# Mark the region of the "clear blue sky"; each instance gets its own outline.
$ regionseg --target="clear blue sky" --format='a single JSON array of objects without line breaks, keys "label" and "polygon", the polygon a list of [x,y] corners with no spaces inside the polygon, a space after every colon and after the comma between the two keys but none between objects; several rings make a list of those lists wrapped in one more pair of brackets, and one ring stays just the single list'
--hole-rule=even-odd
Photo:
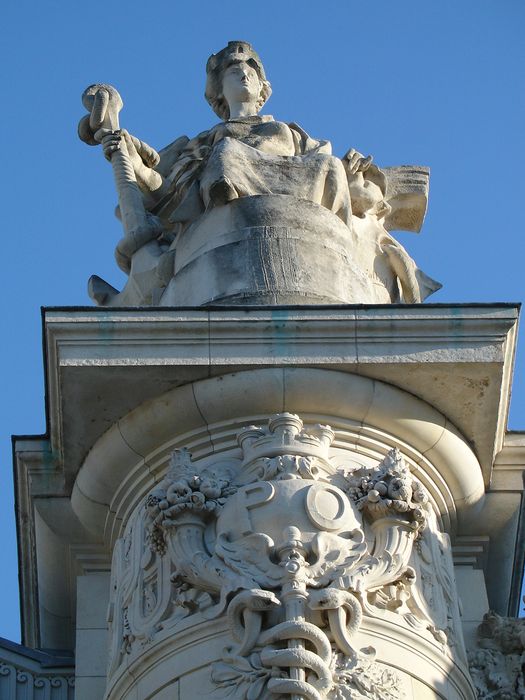
[{"label": "clear blue sky", "polygon": [[[3,272],[1,298],[4,333],[1,349],[2,397],[0,428],[0,523],[3,547],[0,607],[0,635],[18,641],[18,602],[10,434],[40,433],[45,431],[40,314],[40,306],[91,304],[86,291],[87,278],[95,272],[118,287],[123,281],[112,255],[121,230],[113,215],[115,200],[111,171],[101,154],[79,142],[75,128],[83,111],[79,95],[92,82],[110,82],[120,90],[125,102],[121,123],[149,144],[160,148],[181,134],[193,135],[218,121],[204,100],[204,68],[207,57],[233,39],[249,40],[262,56],[274,93],[264,110],[284,121],[296,121],[313,136],[331,139],[336,154],[343,155],[350,146],[373,156],[379,165],[418,164],[431,166],[430,205],[423,233],[398,235],[422,269],[445,285],[431,300],[438,302],[471,302],[520,301],[524,299],[523,209],[525,138],[525,4],[520,0],[376,0],[372,3],[352,0],[237,2],[130,1],[126,3],[4,0],[0,41],[3,90],[1,116],[3,162],[1,167]],[[525,429],[525,340],[519,346],[510,424],[512,429]]]}]

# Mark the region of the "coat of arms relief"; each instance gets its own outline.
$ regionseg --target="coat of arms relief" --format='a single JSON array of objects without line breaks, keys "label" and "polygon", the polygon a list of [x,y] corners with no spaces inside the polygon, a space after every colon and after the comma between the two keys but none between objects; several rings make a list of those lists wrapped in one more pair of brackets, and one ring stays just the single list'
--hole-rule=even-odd
[{"label": "coat of arms relief", "polygon": [[367,618],[385,618],[427,637],[447,654],[454,645],[463,657],[448,536],[440,532],[427,490],[411,472],[398,448],[391,449],[378,464],[338,469],[329,455],[335,432],[327,425],[304,426],[299,416],[283,412],[270,418],[267,425],[243,428],[236,437],[243,457],[200,468],[186,449],[174,451],[165,477],[147,496],[115,547],[113,570],[115,598],[112,603],[110,673],[115,673],[128,655],[155,643],[157,637],[191,624],[222,617],[228,622],[229,643],[211,669],[214,697],[247,699],[284,697],[330,700],[373,698],[384,700],[404,697],[396,670],[378,661],[375,647],[363,643],[362,627]]}]

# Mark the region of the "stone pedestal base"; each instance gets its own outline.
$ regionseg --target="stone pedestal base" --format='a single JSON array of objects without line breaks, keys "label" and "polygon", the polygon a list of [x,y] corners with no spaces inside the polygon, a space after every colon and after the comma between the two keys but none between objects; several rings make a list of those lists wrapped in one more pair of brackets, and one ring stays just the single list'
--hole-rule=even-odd
[{"label": "stone pedestal base", "polygon": [[349,303],[367,301],[378,303],[391,301],[391,291],[396,283],[393,271],[389,271],[386,258],[376,261],[376,268],[384,267],[382,281],[375,271],[367,275],[366,270],[372,267],[377,253],[375,240],[360,239],[335,215],[320,205],[286,196],[256,196],[234,200],[227,205],[212,210],[187,229],[176,243],[175,274],[159,301],[164,306],[196,305],[213,303],[228,304],[262,304]]},{"label": "stone pedestal base", "polygon": [[[486,596],[469,597],[470,582],[478,580],[498,606],[512,594],[511,570],[490,563],[512,559],[502,545],[486,552],[487,531],[497,544],[517,519],[521,484],[508,489],[515,463],[516,438],[502,449],[501,419],[507,406],[516,318],[514,306],[457,306],[191,309],[51,310],[46,315],[49,439],[23,438],[16,445],[22,588],[28,614],[24,622],[25,643],[51,648],[70,644],[69,629],[76,633],[76,700],[137,700],[141,698],[313,698],[319,700],[473,699],[476,695],[468,674],[451,547],[455,543],[465,627],[469,636],[483,616]],[[474,669],[480,677],[492,655],[476,656]]]},{"label": "stone pedestal base", "polygon": [[[86,525],[93,528],[101,470],[122,481],[105,529],[117,537],[113,549],[109,668],[107,700],[133,698],[138,686],[145,697],[164,697],[164,683],[179,683],[180,700],[201,696],[250,700],[254,697],[292,696],[325,700],[360,697],[417,698],[422,686],[449,700],[475,698],[468,677],[453,574],[450,543],[442,524],[456,521],[455,502],[472,502],[478,487],[470,475],[478,463],[459,433],[443,426],[442,416],[427,404],[399,390],[365,378],[322,370],[290,369],[284,374],[267,368],[194,383],[192,391],[208,417],[206,424],[189,410],[185,386],[153,405],[143,406],[129,424],[143,427],[134,437],[151,441],[147,426],[172,434],[168,440],[156,440],[152,451],[136,442],[123,422],[118,430],[110,430],[85,463],[73,495],[73,507]],[[140,466],[106,460],[117,453],[123,430],[150,467],[148,476]],[[390,418],[402,411],[407,418],[402,435]],[[283,408],[287,411],[269,415],[268,407]],[[453,461],[461,453],[461,465]]]}]

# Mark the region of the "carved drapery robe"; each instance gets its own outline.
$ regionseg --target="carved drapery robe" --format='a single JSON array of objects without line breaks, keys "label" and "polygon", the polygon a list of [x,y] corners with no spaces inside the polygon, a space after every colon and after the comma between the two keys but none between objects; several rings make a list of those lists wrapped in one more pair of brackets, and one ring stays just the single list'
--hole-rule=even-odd
[{"label": "carved drapery robe", "polygon": [[228,120],[186,142],[178,140],[162,151],[159,169],[168,182],[167,193],[153,210],[162,220],[174,223],[194,220],[199,214],[214,205],[210,192],[216,183],[226,181],[232,192],[232,198],[259,195],[281,194],[308,200],[321,205],[333,212],[347,224],[351,225],[351,206],[346,173],[341,160],[332,155],[330,142],[313,140],[299,126],[276,121],[270,115]]}]

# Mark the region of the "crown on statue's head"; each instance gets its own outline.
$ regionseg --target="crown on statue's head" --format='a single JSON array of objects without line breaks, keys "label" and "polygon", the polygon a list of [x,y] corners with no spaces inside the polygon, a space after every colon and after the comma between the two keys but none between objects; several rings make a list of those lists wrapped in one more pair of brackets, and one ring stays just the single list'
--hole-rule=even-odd
[{"label": "crown on statue's head", "polygon": [[243,61],[252,63],[262,79],[266,78],[262,62],[258,54],[248,42],[235,40],[228,42],[227,46],[215,54],[212,54],[207,61],[206,72],[209,73],[232,62],[236,62]]}]

